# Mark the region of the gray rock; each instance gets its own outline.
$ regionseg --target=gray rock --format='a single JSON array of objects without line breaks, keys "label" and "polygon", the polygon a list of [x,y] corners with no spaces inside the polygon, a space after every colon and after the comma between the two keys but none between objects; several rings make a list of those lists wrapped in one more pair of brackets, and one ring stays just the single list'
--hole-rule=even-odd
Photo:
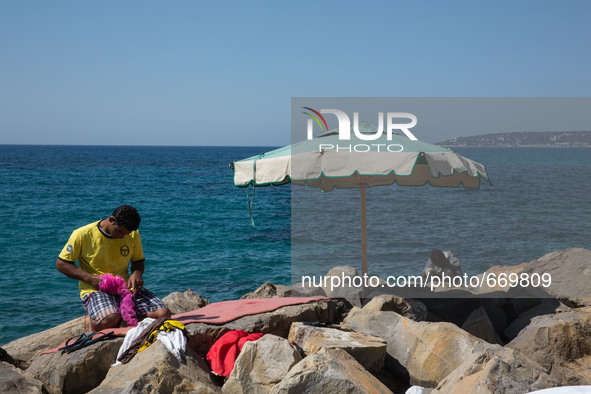
[{"label": "gray rock", "polygon": [[436,387],[443,379],[463,362],[468,355],[485,350],[491,345],[473,336],[451,323],[440,323],[416,322],[391,311],[371,311],[358,308],[353,308],[343,322],[343,325],[355,331],[383,338],[387,343],[387,353],[394,359],[398,366],[393,372],[402,379],[408,379],[411,384],[429,387]]},{"label": "gray rock", "polygon": [[43,387],[41,382],[24,374],[24,373],[14,366],[5,362],[0,362],[0,392],[4,394],[37,393],[43,393]]},{"label": "gray rock", "polygon": [[367,371],[351,356],[345,350],[324,348],[319,351],[305,358],[293,367],[282,381],[273,387],[270,392],[275,394],[326,393],[349,393],[353,394],[380,393],[392,393],[389,389]]},{"label": "gray rock", "polygon": [[[250,333],[257,332],[276,335],[285,338],[288,336],[290,326],[293,321],[303,321],[339,322],[342,316],[348,309],[351,306],[343,300],[334,299],[336,300],[322,300],[296,305],[282,307],[274,311],[243,317],[219,326],[204,324],[198,327],[200,331],[206,333],[212,333],[220,327],[223,327],[229,330],[243,330]],[[186,329],[191,333],[196,332],[192,325],[201,323],[192,323],[186,325]],[[215,331],[216,335],[220,331]]]},{"label": "gray rock", "polygon": [[253,292],[243,295],[240,299],[266,298],[274,298],[287,297],[291,296],[291,292],[289,287],[282,285],[276,285],[270,282],[266,282]]},{"label": "gray rock", "polygon": [[[363,297],[362,288],[354,286],[354,278],[359,276],[358,272],[354,267],[348,266],[337,266],[329,270],[326,275],[327,281],[327,285],[323,287],[324,292],[328,297],[335,298],[343,298],[350,302],[354,306],[362,306],[361,298]],[[332,283],[332,277],[338,278],[338,283],[336,278]],[[332,284],[341,284],[333,288]]]},{"label": "gray rock", "polygon": [[8,363],[14,366],[16,366],[17,365],[15,360],[13,359],[11,355],[7,353],[4,349],[0,347],[0,361]]},{"label": "gray rock", "polygon": [[524,294],[527,292],[532,294],[539,293],[539,298],[556,298],[578,306],[591,306],[591,288],[589,284],[591,280],[591,251],[580,248],[573,248],[549,253],[538,259],[515,266],[495,266],[489,269],[486,273],[505,274],[515,273],[519,275],[527,274],[529,279],[533,277],[541,279],[551,277],[551,283],[550,287],[544,287],[542,281],[538,287],[522,288],[510,288],[508,283],[504,288],[484,288],[477,291],[481,293],[497,290],[507,292],[506,296],[510,296],[511,290],[523,290]]},{"label": "gray rock", "polygon": [[117,353],[123,341],[122,337],[99,342],[73,352],[64,354],[60,351],[54,353],[42,355],[35,358],[25,373],[30,376],[42,382],[49,393],[81,393],[86,392],[98,386],[107,374],[110,367],[116,360]]},{"label": "gray rock", "polygon": [[186,292],[174,292],[163,298],[162,301],[166,304],[173,314],[177,314],[192,311],[200,308],[209,304],[209,300],[203,298],[198,294],[194,293],[190,288]]},{"label": "gray rock", "polygon": [[[581,374],[569,368],[575,366],[579,360],[583,360],[591,354],[591,311],[591,307],[586,307],[552,315],[544,315],[533,318],[530,324],[517,335],[507,346],[526,355],[545,368],[551,371],[551,375],[557,379],[564,385],[574,385],[591,384],[587,374]],[[577,369],[586,368],[583,361]]]},{"label": "gray rock", "polygon": [[278,383],[286,376],[290,369],[302,359],[301,355],[293,348],[287,340],[276,336],[267,334],[257,341],[247,342],[242,349],[236,361],[231,374],[221,390],[225,393],[268,393],[274,385]]},{"label": "gray rock", "polygon": [[383,311],[390,311],[395,312],[402,316],[407,317],[415,321],[426,321],[428,317],[428,313],[427,309],[423,303],[419,301],[411,299],[406,299],[392,295],[380,295],[382,296],[375,297],[366,304],[363,308],[364,310]]},{"label": "gray rock", "polygon": [[475,336],[489,343],[502,344],[501,340],[494,330],[491,322],[483,307],[479,307],[468,317],[462,326],[462,329]]},{"label": "gray rock", "polygon": [[552,314],[570,311],[572,309],[556,299],[547,299],[533,308],[525,311],[520,315],[504,330],[504,334],[509,340],[513,340],[519,333],[522,330],[529,325],[534,317],[548,314]]},{"label": "gray rock", "polygon": [[378,371],[383,368],[386,354],[386,342],[380,338],[350,331],[346,331],[334,328],[320,327],[305,324],[298,322],[293,322],[290,331],[288,338],[289,342],[294,343],[300,347],[307,355],[313,354],[323,348],[338,348],[344,350],[353,357],[366,369],[370,371]]},{"label": "gray rock", "polygon": [[222,326],[218,326],[202,323],[191,323],[184,326],[188,334],[188,342],[187,346],[191,348],[199,355],[205,358],[209,350],[217,340],[230,330],[229,328]]},{"label": "gray rock", "polygon": [[128,363],[112,367],[101,384],[90,392],[95,394],[104,393],[143,393],[218,393],[222,390],[215,383],[209,373],[209,368],[203,359],[189,349],[183,356],[181,362],[165,347],[161,341],[156,341],[151,346],[139,353]]},{"label": "gray rock", "polygon": [[326,296],[323,289],[321,287],[305,286],[301,283],[296,283],[289,287],[290,296],[295,297],[307,297],[322,296]]},{"label": "gray rock", "polygon": [[30,365],[33,358],[42,352],[56,347],[63,343],[68,339],[78,335],[84,332],[84,317],[79,317],[55,327],[41,332],[23,337],[8,343],[3,346],[6,351],[14,360],[19,368],[25,369]]},{"label": "gray rock", "polygon": [[482,352],[470,354],[457,368],[444,379],[432,393],[484,393],[494,394],[498,393],[509,394],[520,394],[536,390],[559,386],[559,382],[550,376],[543,367],[517,352],[494,345]]}]

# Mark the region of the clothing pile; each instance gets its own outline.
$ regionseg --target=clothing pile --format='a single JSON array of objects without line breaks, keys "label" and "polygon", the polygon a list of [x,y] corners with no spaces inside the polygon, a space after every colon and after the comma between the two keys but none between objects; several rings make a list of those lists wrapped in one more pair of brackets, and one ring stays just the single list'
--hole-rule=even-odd
[{"label": "clothing pile", "polygon": [[138,353],[144,350],[157,340],[161,340],[171,353],[173,353],[179,362],[181,361],[181,353],[186,350],[187,338],[187,334],[183,324],[178,321],[164,317],[159,319],[147,318],[143,320],[135,327],[129,330],[117,355],[117,361],[113,366],[128,363]]}]

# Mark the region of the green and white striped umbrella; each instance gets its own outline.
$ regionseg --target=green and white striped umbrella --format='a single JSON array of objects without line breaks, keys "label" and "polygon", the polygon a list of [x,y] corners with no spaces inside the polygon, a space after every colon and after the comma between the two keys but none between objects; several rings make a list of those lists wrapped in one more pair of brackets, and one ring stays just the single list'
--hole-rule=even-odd
[{"label": "green and white striped umbrella", "polygon": [[374,125],[360,126],[361,138],[352,132],[350,140],[341,140],[337,131],[329,132],[319,137],[301,142],[231,163],[234,173],[234,183],[237,187],[279,185],[288,183],[309,185],[327,192],[335,188],[358,188],[360,192],[361,207],[362,273],[367,274],[367,249],[365,188],[370,187],[397,184],[401,186],[421,186],[427,184],[439,187],[456,187],[479,188],[481,179],[490,180],[484,165],[466,158],[447,148],[411,139],[404,135],[392,134],[390,140],[385,133],[375,139],[370,139],[376,134]]}]

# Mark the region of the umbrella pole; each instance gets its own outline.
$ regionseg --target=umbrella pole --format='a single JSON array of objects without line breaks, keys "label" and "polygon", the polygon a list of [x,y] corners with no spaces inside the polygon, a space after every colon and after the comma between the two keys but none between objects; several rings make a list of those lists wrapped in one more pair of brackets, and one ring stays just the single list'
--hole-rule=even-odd
[{"label": "umbrella pole", "polygon": [[[367,252],[367,232],[366,209],[366,187],[360,187],[360,205],[361,227],[361,238],[362,260],[362,277],[366,277],[368,269]],[[366,298],[367,290],[363,282],[363,298]]]}]

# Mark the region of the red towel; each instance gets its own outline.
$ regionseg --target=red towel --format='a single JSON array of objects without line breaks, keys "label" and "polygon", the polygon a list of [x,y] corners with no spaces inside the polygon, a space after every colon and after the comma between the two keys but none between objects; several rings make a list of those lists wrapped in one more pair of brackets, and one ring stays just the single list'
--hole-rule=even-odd
[{"label": "red towel", "polygon": [[251,341],[259,340],[264,334],[258,333],[249,334],[242,330],[234,330],[226,333],[216,341],[210,349],[206,357],[213,372],[216,374],[227,377],[231,374],[236,360],[245,343]]}]

